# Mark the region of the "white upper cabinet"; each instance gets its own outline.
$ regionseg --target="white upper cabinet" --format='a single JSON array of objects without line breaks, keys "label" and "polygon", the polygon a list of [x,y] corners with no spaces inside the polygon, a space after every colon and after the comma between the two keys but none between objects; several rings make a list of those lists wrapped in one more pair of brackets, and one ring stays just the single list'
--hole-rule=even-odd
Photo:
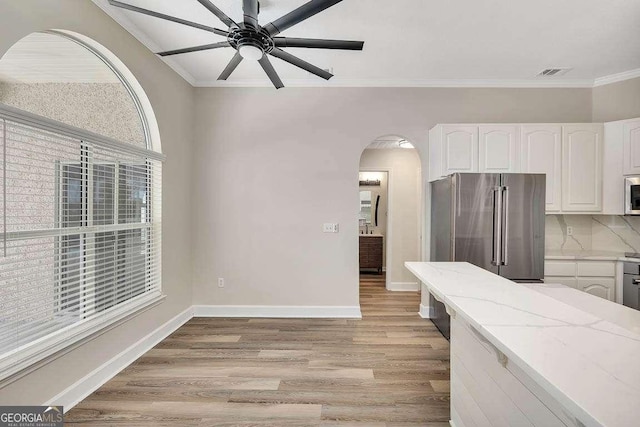
[{"label": "white upper cabinet", "polygon": [[521,125],[521,172],[526,173],[542,173],[546,174],[546,212],[559,212],[562,207],[561,199],[562,197],[562,130],[561,126],[555,125]]},{"label": "white upper cabinet", "polygon": [[604,147],[603,170],[603,206],[602,213],[606,215],[624,215],[624,176],[623,171],[626,167],[625,156],[623,152],[625,122],[611,122],[604,124]]},{"label": "white upper cabinet", "polygon": [[520,154],[518,126],[514,125],[480,125],[478,134],[479,136],[479,172],[484,173],[516,173],[520,171]]},{"label": "white upper cabinet", "polygon": [[597,212],[602,210],[602,173],[603,151],[603,126],[599,124],[579,124],[577,125],[567,125],[562,127],[562,211],[567,212]]},{"label": "white upper cabinet", "polygon": [[640,120],[635,120],[624,123],[623,128],[623,135],[624,141],[623,145],[624,149],[624,175],[640,175]]},{"label": "white upper cabinet", "polygon": [[443,162],[443,172],[444,176],[454,173],[460,172],[467,173],[478,172],[478,126],[443,125],[441,130],[442,134]]},{"label": "white upper cabinet", "polygon": [[478,173],[478,125],[438,125],[429,131],[429,146],[430,164],[429,176],[430,182],[451,174],[459,172],[464,173]]}]

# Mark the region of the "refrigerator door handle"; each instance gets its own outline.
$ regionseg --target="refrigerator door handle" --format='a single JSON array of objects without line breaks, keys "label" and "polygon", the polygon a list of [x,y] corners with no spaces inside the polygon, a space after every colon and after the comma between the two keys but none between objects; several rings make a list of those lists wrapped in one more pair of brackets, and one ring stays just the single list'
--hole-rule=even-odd
[{"label": "refrigerator door handle", "polygon": [[493,188],[493,198],[494,196],[493,205],[493,249],[492,264],[496,266],[501,265],[501,249],[502,209],[502,194],[501,196],[502,187],[498,186]]},{"label": "refrigerator door handle", "polygon": [[502,253],[501,260],[503,265],[508,266],[508,249],[509,227],[509,189],[508,185],[503,187],[502,196],[503,209],[502,216],[503,214],[502,222]]}]

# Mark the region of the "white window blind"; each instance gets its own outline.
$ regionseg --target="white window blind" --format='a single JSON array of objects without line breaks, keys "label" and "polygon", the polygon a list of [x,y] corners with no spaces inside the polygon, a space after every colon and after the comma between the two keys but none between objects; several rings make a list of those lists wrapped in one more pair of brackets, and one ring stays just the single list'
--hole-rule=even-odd
[{"label": "white window blind", "polygon": [[0,378],[44,353],[43,349],[57,349],[81,332],[114,319],[114,314],[122,315],[161,293],[161,155],[67,127],[36,116],[3,107],[0,111],[1,186],[0,203]]}]

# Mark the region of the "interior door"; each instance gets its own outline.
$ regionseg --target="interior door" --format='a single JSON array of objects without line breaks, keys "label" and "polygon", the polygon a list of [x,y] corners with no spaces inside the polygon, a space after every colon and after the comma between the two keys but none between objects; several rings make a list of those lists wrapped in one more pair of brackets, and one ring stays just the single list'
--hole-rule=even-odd
[{"label": "interior door", "polygon": [[542,280],[544,275],[545,202],[546,184],[546,178],[544,174],[502,174],[503,213],[502,218],[502,265],[500,269],[500,275],[513,280]]},{"label": "interior door", "polygon": [[499,226],[494,205],[497,205],[497,190],[500,185],[500,174],[455,174],[454,179],[454,201],[453,226],[455,239],[454,244],[454,261],[470,263],[497,274],[499,270],[496,260],[499,242],[496,237],[496,232]]}]

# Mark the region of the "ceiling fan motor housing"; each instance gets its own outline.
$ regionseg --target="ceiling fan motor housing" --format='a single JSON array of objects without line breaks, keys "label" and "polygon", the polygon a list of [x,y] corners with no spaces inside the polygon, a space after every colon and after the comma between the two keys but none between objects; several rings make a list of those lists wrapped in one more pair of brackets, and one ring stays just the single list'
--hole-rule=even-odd
[{"label": "ceiling fan motor housing", "polygon": [[237,50],[243,46],[252,46],[260,49],[264,54],[268,54],[274,49],[275,45],[271,36],[263,29],[257,30],[250,28],[238,28],[231,31],[228,36],[228,41],[231,46]]}]

